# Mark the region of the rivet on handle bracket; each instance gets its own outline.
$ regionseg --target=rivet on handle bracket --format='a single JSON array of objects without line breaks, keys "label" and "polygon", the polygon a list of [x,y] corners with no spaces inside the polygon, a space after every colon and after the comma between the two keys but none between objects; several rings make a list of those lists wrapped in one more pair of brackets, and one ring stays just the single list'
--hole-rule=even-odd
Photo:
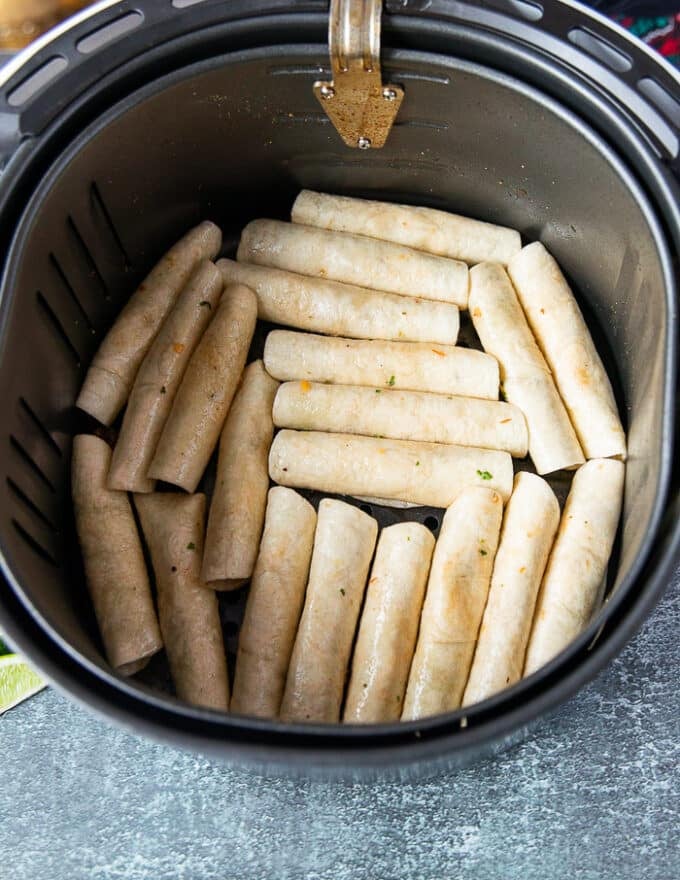
[{"label": "rivet on handle bracket", "polygon": [[382,0],[330,0],[329,44],[332,78],[330,82],[319,81],[314,84],[314,93],[346,145],[363,149],[383,147],[399,110],[404,94],[403,89],[398,85],[382,83],[380,63],[380,37]]}]

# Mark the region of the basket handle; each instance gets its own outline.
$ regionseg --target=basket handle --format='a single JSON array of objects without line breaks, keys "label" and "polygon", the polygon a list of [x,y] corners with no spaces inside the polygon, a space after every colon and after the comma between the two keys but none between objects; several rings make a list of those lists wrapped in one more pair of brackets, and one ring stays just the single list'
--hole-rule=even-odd
[{"label": "basket handle", "polygon": [[317,81],[314,85],[314,93],[334,126],[347,146],[363,149],[383,147],[399,110],[404,94],[403,89],[398,85],[382,83],[380,60],[380,41],[382,0],[330,0],[329,48],[332,76],[331,81]]}]

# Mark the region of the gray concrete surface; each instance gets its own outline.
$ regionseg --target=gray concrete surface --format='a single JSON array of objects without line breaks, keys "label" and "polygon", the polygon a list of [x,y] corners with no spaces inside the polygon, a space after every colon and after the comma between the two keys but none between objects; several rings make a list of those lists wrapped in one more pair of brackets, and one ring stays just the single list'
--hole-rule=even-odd
[{"label": "gray concrete surface", "polygon": [[471,878],[475,880],[641,880],[680,879],[680,570],[666,597],[631,645],[589,686],[540,725],[528,741],[495,759],[421,783],[312,783],[260,777],[136,738],[94,718],[53,691],[46,691],[0,719],[0,863],[3,875],[16,880],[226,880],[230,878],[366,880]]}]

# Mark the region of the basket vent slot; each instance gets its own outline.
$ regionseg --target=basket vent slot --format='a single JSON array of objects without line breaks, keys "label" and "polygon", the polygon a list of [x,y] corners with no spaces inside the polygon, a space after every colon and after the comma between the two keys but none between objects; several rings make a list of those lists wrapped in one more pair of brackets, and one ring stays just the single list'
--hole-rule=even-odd
[{"label": "basket vent slot", "polygon": [[674,97],[659,83],[654,79],[650,77],[644,77],[638,81],[638,88],[643,95],[649,99],[674,127],[680,127],[680,102]]},{"label": "basket vent slot", "polygon": [[447,122],[437,120],[413,119],[405,120],[401,121],[397,119],[394,124],[395,127],[406,128],[424,128],[442,131],[447,131],[449,127]]},{"label": "basket vent slot", "polygon": [[14,435],[10,435],[10,443],[12,447],[33,472],[52,493],[56,492],[55,488],[52,482],[42,469]]},{"label": "basket vent slot", "polygon": [[196,5],[200,3],[205,2],[205,0],[172,0],[172,6],[178,9],[182,9],[190,7]]},{"label": "basket vent slot", "polygon": [[[309,65],[298,64],[294,65],[275,65],[268,68],[268,75],[273,76],[301,75],[318,78],[331,78],[331,73],[330,68],[319,65]],[[202,2],[202,0],[195,0],[195,2]]]},{"label": "basket vent slot", "polygon": [[49,551],[22,526],[14,517],[11,521],[14,528],[27,546],[35,553],[45,561],[55,567],[59,568],[59,563]]},{"label": "basket vent slot", "polygon": [[24,398],[20,396],[19,401],[19,406],[28,417],[36,429],[39,435],[45,442],[48,448],[59,458],[63,457],[63,452],[51,434],[42,421]]},{"label": "basket vent slot", "polygon": [[385,70],[386,78],[393,82],[408,81],[425,82],[433,84],[446,86],[450,85],[450,77],[442,75],[423,73],[416,71],[394,70],[387,68]]},{"label": "basket vent slot", "polygon": [[19,500],[24,507],[29,511],[45,526],[51,531],[57,535],[58,529],[52,521],[30,497],[8,476],[6,480],[8,488],[15,498]]},{"label": "basket vent slot", "polygon": [[42,293],[39,290],[36,295],[39,308],[42,313],[46,318],[49,324],[55,331],[66,347],[73,358],[77,367],[81,366],[82,360],[80,355],[54,311]]},{"label": "basket vent slot", "polygon": [[68,65],[67,59],[62,56],[53,56],[9,93],[7,100],[11,107],[20,107],[24,105],[58,76]]},{"label": "basket vent slot", "polygon": [[291,112],[289,113],[279,113],[275,118],[276,123],[290,125],[299,125],[318,124],[325,125],[330,124],[330,119],[325,114],[319,113],[311,113],[303,112],[299,113]]},{"label": "basket vent slot", "polygon": [[110,212],[104,200],[99,187],[96,182],[92,182],[90,188],[90,194],[93,207],[96,212],[101,218],[110,232],[113,242],[123,258],[123,265],[125,270],[129,270],[132,265],[129,257]]},{"label": "basket vent slot", "polygon": [[132,11],[102,26],[79,40],[76,45],[78,51],[84,54],[90,54],[97,51],[136,28],[143,23],[144,17],[141,12]]},{"label": "basket vent slot", "polygon": [[88,272],[89,276],[96,279],[103,292],[105,298],[109,299],[109,291],[107,283],[98,267],[94,258],[74,220],[70,215],[67,219],[67,226],[72,237],[76,243],[85,263],[88,268]]},{"label": "basket vent slot", "polygon": [[50,253],[49,258],[50,264],[56,273],[65,289],[76,307],[77,311],[82,317],[85,324],[90,331],[94,329],[90,318],[82,304],[80,299],[68,278],[63,268],[54,253]]},{"label": "basket vent slot", "polygon": [[625,53],[600,36],[585,28],[577,27],[570,30],[567,35],[570,42],[589,54],[615,72],[622,73],[629,71],[632,67],[632,59]]},{"label": "basket vent slot", "polygon": [[509,9],[515,12],[521,17],[528,21],[535,22],[541,20],[544,14],[543,6],[537,2],[530,2],[530,0],[506,0],[506,4]]}]

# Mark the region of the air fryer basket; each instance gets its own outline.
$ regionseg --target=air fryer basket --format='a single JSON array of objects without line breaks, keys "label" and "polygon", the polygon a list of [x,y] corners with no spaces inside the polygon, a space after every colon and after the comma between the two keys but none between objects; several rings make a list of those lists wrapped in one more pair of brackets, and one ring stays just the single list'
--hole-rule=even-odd
[{"label": "air fryer basket", "polygon": [[[578,6],[500,0],[469,8],[452,2],[394,3],[383,24],[384,78],[403,85],[407,95],[385,149],[363,152],[345,148],[312,95],[312,83],[327,70],[326,4],[317,2],[168,3],[105,3],[21,62],[0,96],[0,140],[8,156],[0,183],[0,236],[6,249],[0,317],[0,397],[5,407],[0,454],[0,543],[6,584],[0,585],[0,622],[14,642],[55,682],[108,717],[158,737],[260,765],[401,766],[435,760],[458,763],[521,734],[528,724],[586,680],[628,639],[660,593],[676,558],[678,541],[678,480],[673,473],[677,315],[676,270],[671,255],[680,244],[680,223],[673,166],[677,164],[679,88],[671,73],[617,31]],[[103,660],[78,561],[69,500],[70,437],[81,422],[72,406],[89,360],[124,299],[166,247],[191,225],[207,216],[225,230],[225,253],[232,253],[241,227],[255,216],[285,216],[300,187],[428,204],[519,228],[526,239],[542,239],[571,278],[615,384],[629,438],[630,453],[619,557],[606,607],[571,647],[539,673],[479,706],[422,722],[369,728],[278,725],[192,708],[111,673]],[[66,64],[31,95],[33,72],[62,57]],[[228,644],[233,651],[238,605],[226,610]],[[666,93],[638,86],[646,78]]]}]

